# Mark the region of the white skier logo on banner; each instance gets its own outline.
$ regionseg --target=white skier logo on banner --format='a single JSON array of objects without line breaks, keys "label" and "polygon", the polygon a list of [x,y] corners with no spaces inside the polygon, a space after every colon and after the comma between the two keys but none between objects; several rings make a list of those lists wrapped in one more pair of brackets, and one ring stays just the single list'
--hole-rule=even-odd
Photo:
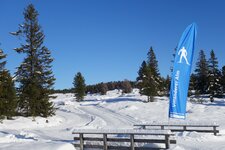
[{"label": "white skier logo on banner", "polygon": [[183,48],[179,50],[178,55],[180,55],[180,59],[178,63],[182,63],[182,58],[184,58],[186,62],[187,65],[190,65],[187,59],[187,49],[186,51],[185,47],[181,47]]}]

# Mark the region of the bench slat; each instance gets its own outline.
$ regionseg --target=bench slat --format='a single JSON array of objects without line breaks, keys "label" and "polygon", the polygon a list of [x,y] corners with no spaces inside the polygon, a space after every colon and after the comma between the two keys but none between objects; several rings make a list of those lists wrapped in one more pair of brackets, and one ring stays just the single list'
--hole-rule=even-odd
[{"label": "bench slat", "polygon": [[[219,133],[219,130],[214,130],[216,131],[212,130],[199,130],[191,129],[187,129],[184,131],[191,132],[195,132],[193,131],[197,132],[201,132],[212,133],[216,133],[214,132]],[[171,129],[172,132],[182,132],[185,130],[179,129]]]},{"label": "bench slat", "polygon": [[201,124],[170,124],[172,123],[164,124],[154,124],[151,123],[147,124],[136,124],[133,126],[175,126],[179,127],[177,126],[181,127],[185,126],[190,127],[219,127],[219,125],[215,124],[216,125],[212,124],[213,125],[207,124],[209,125],[205,124],[207,125]]},{"label": "bench slat", "polygon": [[[130,147],[128,146],[108,146],[108,149],[121,150],[130,150]],[[147,147],[135,147],[135,150],[161,150],[165,148],[161,148]],[[103,145],[84,145],[84,148],[92,148],[99,149],[103,149]],[[79,144],[74,144],[75,147],[79,147]]]},{"label": "bench slat", "polygon": [[76,129],[71,133],[74,134],[81,134],[79,133],[86,134],[119,134],[128,135],[132,134],[137,135],[175,135],[169,130],[151,130],[135,129],[137,130],[132,129],[124,130],[126,129],[122,130],[123,129],[118,130],[108,129],[109,130],[103,129],[99,130],[89,129]]},{"label": "bench slat", "polygon": [[[167,123],[158,124],[160,123],[150,123],[148,124],[135,124],[134,126],[138,127],[136,126],[143,128],[141,129],[146,129],[146,127],[160,127],[161,130],[165,129],[170,130],[172,131],[170,132],[180,132],[187,131],[191,132],[193,131],[197,132],[214,133],[214,135],[218,135],[216,134],[219,133],[219,130],[215,129],[220,126],[217,124],[195,124],[185,123],[187,124],[183,123],[174,123],[176,124],[169,123],[165,124]],[[213,128],[211,129],[205,129],[206,128]],[[183,129],[179,128],[182,127]],[[153,128],[148,128],[151,129]],[[202,127],[203,129],[201,129]],[[156,128],[155,130],[157,130]],[[168,128],[165,128],[166,127]]]},{"label": "bench slat", "polygon": [[[165,143],[165,139],[134,139],[134,142],[143,143]],[[110,142],[130,142],[130,139],[126,138],[107,138],[107,141]],[[88,137],[84,137],[83,140],[86,141],[103,141],[103,138],[98,138]],[[170,142],[172,144],[176,144],[176,140],[171,139]],[[74,137],[74,140],[80,140],[79,137]]]}]

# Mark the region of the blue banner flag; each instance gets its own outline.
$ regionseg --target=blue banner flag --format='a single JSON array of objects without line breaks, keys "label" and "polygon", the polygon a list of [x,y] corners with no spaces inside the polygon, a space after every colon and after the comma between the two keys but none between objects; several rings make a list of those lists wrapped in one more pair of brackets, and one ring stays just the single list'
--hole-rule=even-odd
[{"label": "blue banner flag", "polygon": [[175,57],[173,70],[171,82],[170,95],[169,112],[169,116],[170,118],[174,118],[185,119],[186,115],[186,105],[190,76],[193,57],[193,54],[195,45],[195,41],[197,33],[197,28],[195,23],[193,23],[187,27],[183,33],[178,45]]}]

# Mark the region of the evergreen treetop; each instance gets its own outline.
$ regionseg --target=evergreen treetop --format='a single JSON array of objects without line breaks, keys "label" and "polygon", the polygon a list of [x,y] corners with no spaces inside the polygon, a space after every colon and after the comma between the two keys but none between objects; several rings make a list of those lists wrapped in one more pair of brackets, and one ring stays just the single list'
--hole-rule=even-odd
[{"label": "evergreen treetop", "polygon": [[158,67],[158,62],[156,58],[156,56],[152,47],[151,46],[147,55],[148,57],[146,58],[148,58],[147,62],[149,67],[150,68],[153,75],[155,76],[159,76],[160,75]]},{"label": "evergreen treetop", "polygon": [[81,73],[79,72],[75,75],[73,85],[74,83],[74,89],[76,100],[79,101],[83,100],[85,95],[86,89],[85,80]]}]

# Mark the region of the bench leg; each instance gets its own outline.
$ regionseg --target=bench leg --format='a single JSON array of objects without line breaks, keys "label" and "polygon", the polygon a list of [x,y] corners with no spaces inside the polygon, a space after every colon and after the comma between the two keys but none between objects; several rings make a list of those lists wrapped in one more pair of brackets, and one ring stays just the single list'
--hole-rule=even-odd
[{"label": "bench leg", "polygon": [[217,135],[216,126],[213,126],[214,135],[216,136]]},{"label": "bench leg", "polygon": [[170,148],[170,144],[169,135],[165,135],[165,143],[166,149],[169,149]]},{"label": "bench leg", "polygon": [[146,129],[146,126],[145,125],[141,125],[140,128],[142,129]]},{"label": "bench leg", "polygon": [[84,150],[84,145],[83,134],[79,134],[80,140],[80,150]]},{"label": "bench leg", "polygon": [[134,145],[134,135],[132,133],[130,136],[131,145],[129,146],[131,146],[131,150],[135,150]]},{"label": "bench leg", "polygon": [[104,150],[107,150],[108,149],[107,142],[107,134],[103,134],[103,140]]}]

